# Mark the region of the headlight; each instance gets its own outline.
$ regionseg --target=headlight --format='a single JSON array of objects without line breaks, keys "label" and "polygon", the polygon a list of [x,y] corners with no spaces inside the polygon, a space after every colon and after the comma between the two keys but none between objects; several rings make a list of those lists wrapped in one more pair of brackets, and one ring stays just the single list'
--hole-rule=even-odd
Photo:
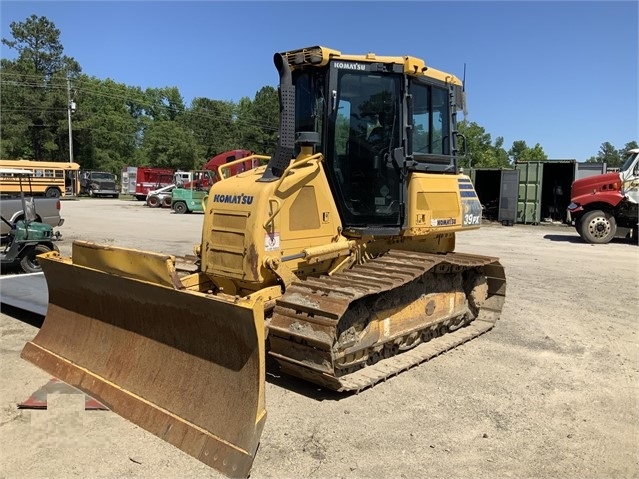
[{"label": "headlight", "polygon": [[572,210],[578,208],[579,206],[579,205],[573,202],[572,202],[567,206],[568,210]]}]

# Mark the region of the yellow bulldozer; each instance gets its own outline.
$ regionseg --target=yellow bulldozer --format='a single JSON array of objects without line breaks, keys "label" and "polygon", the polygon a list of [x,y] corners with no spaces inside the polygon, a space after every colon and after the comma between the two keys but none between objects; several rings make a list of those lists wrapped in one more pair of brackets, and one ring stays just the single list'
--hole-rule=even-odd
[{"label": "yellow bulldozer", "polygon": [[177,269],[174,256],[76,241],[70,258],[52,252],[40,257],[49,292],[48,310],[43,326],[34,339],[26,344],[22,357],[101,401],[110,409],[230,477],[248,477],[266,418],[265,397],[266,354],[283,372],[337,391],[360,391],[491,330],[500,315],[505,296],[505,274],[497,258],[455,252],[455,233],[480,227],[482,208],[469,178],[459,172],[458,159],[465,151],[465,140],[457,129],[456,113],[466,107],[463,83],[456,77],[433,68],[412,56],[346,55],[328,48],[316,46],[273,55],[279,75],[280,131],[277,147],[267,164],[232,176],[220,172],[223,179],[211,187],[206,201],[201,243],[194,248],[199,259],[197,271],[188,274]]}]

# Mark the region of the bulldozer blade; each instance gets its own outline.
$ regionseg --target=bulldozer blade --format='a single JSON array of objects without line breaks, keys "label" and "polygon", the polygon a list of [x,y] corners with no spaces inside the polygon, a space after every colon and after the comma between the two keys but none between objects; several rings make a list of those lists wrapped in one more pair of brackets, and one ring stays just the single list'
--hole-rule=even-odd
[{"label": "bulldozer blade", "polygon": [[[262,302],[239,298],[233,303],[203,293],[167,286],[172,282],[171,257],[132,250],[74,244],[73,258],[63,258],[54,252],[40,257],[49,292],[48,308],[44,323],[36,337],[25,345],[21,357],[95,398],[114,412],[145,429],[229,477],[248,477],[256,453],[266,416],[264,396],[265,378],[264,308]],[[141,261],[154,280],[160,275],[170,279],[159,283],[147,280],[140,274],[126,274],[118,264],[124,259],[129,266]],[[113,249],[114,264],[110,265],[105,249]]]}]

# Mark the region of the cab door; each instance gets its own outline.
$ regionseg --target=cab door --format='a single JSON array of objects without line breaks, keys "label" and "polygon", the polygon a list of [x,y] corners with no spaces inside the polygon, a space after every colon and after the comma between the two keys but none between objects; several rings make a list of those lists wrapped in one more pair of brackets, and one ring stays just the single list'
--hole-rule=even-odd
[{"label": "cab door", "polygon": [[336,62],[330,73],[329,90],[334,98],[335,106],[329,116],[328,147],[326,152],[329,178],[335,193],[343,224],[363,233],[373,233],[377,235],[396,234],[401,224],[401,197],[402,193],[400,175],[391,158],[392,151],[400,146],[401,84],[402,76],[385,71],[385,65],[353,62]]}]

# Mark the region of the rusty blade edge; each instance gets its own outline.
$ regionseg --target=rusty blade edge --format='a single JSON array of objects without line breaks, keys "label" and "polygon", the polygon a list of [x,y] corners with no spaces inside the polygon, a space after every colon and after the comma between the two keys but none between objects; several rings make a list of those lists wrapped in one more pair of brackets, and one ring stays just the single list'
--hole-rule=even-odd
[{"label": "rusty blade edge", "polygon": [[[206,440],[196,442],[200,444],[197,449],[193,448],[183,447],[181,443],[189,443],[185,440],[186,432],[181,440],[164,437],[154,431],[157,421],[150,420],[132,420],[133,414],[122,410],[111,410],[117,414],[141,427],[204,463],[229,477],[248,477],[252,466],[266,417],[266,412],[256,420],[255,429],[253,436],[256,440],[252,451],[247,451],[233,444],[149,401],[101,377],[30,341],[28,341],[21,353],[21,357],[66,382],[64,377],[64,370],[70,370],[74,372],[68,376],[83,379],[87,377],[105,386],[108,392],[104,396],[89,390],[82,385],[82,380],[71,381],[69,384],[90,395],[91,395],[111,409],[111,402],[108,397],[125,397],[145,407],[150,412],[143,417],[152,417],[157,418],[157,413],[167,421],[182,424],[190,435],[199,434]],[[218,450],[218,454],[210,454],[208,450],[213,448]],[[172,428],[168,427],[167,432]]]}]

